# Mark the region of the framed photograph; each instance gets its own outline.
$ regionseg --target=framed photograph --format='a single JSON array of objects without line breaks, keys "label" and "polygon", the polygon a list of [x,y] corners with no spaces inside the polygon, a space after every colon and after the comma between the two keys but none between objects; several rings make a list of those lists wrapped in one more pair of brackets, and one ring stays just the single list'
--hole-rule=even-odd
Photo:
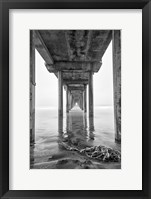
[{"label": "framed photograph", "polygon": [[150,68],[150,41],[151,37],[150,22],[151,2],[147,0],[143,1],[139,0],[104,1],[100,0],[73,1],[33,0],[10,0],[0,3],[1,12],[0,22],[1,28],[0,34],[1,48],[1,102],[0,133],[1,137],[0,142],[1,147],[0,154],[0,177],[1,181],[0,194],[1,198],[59,198],[63,197],[74,198],[131,198],[138,197],[143,199],[151,197],[150,188],[151,181],[150,170],[150,126],[149,122],[150,108]]}]

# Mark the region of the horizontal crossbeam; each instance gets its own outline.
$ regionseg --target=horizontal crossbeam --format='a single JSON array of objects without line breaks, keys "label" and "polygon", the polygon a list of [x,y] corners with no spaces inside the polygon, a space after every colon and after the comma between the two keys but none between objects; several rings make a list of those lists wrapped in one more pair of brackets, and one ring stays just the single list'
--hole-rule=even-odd
[{"label": "horizontal crossbeam", "polygon": [[67,72],[87,72],[91,71],[94,72],[98,72],[102,64],[102,62],[93,62],[83,61],[79,61],[71,62],[73,61],[70,61],[66,62],[56,62],[53,64],[49,64],[47,63],[45,64],[47,69],[50,73],[54,73],[58,71]]}]

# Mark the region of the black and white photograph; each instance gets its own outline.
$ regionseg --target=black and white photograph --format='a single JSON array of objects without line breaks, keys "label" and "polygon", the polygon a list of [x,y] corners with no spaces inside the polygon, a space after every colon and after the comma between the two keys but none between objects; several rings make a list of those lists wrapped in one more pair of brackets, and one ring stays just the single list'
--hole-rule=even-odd
[{"label": "black and white photograph", "polygon": [[121,111],[121,52],[121,36],[122,30],[117,29],[113,30],[108,29],[92,30],[77,29],[73,30],[63,29],[58,30],[48,29],[34,29],[29,31],[30,37],[29,45],[30,49],[30,91],[29,95],[30,109],[30,127],[29,132],[30,146],[30,169],[121,169],[121,162],[122,158],[121,151],[121,129],[122,124]]},{"label": "black and white photograph", "polygon": [[151,0],[119,1],[115,0],[103,1],[83,0],[79,1],[67,0],[62,1],[44,0],[9,0],[0,2],[1,15],[0,19],[1,61],[1,114],[0,121],[1,125],[0,140],[0,175],[1,181],[0,198],[59,198],[67,198],[76,199],[87,198],[92,199],[97,198],[102,199],[106,198],[111,199],[115,198],[122,199],[137,198],[149,199],[151,195],[149,188],[151,176],[149,166],[151,154],[150,139],[150,96],[150,79],[151,73],[150,52],[151,30],[149,25],[151,18]]}]

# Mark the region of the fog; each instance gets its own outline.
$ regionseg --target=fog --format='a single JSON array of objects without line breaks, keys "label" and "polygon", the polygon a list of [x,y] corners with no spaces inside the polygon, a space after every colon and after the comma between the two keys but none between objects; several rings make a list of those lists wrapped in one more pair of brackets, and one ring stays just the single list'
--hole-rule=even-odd
[{"label": "fog", "polygon": [[[50,73],[48,72],[44,64],[44,61],[37,51],[36,52],[36,103],[36,107],[57,107],[58,105],[58,80],[54,73]],[[113,104],[113,87],[112,58],[112,42],[111,42],[104,55],[102,61],[102,65],[98,73],[94,73],[93,77],[94,97],[94,106],[112,106]],[[63,90],[63,93],[64,107],[66,103],[66,95],[65,90]]]}]

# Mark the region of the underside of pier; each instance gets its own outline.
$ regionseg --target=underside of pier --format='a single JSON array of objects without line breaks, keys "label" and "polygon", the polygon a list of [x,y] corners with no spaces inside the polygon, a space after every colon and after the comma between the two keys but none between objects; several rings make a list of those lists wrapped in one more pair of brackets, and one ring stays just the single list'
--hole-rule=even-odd
[{"label": "underside of pier", "polygon": [[[115,136],[116,140],[120,141],[121,137],[121,51],[120,30],[31,30],[30,33],[30,118],[31,116],[30,122],[31,142],[34,142],[35,136],[35,67],[35,48],[40,54],[45,62],[45,66],[49,73],[53,73],[58,79],[58,131],[61,132],[63,123],[63,88],[66,92],[66,111],[67,113],[73,108],[75,104],[78,104],[81,109],[86,113],[88,111],[89,115],[93,122],[94,115],[93,90],[93,78],[95,78],[95,74],[100,70],[102,63],[102,58],[112,39],[113,51],[113,70],[114,102]],[[87,89],[88,91],[88,106],[88,110],[87,109]]]}]

